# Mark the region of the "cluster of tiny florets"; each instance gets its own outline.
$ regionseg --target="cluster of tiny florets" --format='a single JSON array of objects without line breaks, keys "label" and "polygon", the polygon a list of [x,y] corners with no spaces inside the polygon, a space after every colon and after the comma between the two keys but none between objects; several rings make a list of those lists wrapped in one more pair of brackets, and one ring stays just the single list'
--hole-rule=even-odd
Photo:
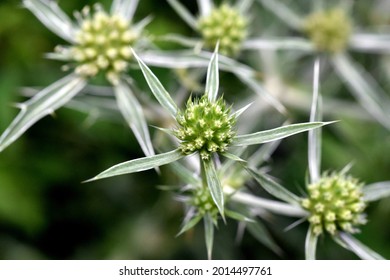
[{"label": "cluster of tiny florets", "polygon": [[346,47],[348,43],[351,33],[352,27],[350,20],[343,10],[339,9],[326,10],[328,11],[317,12],[307,17],[304,24],[304,29],[310,39],[319,51],[325,51],[333,53],[343,51]]},{"label": "cluster of tiny florets", "polygon": [[203,216],[208,213],[210,214],[213,219],[215,219],[218,215],[219,211],[214,201],[213,200],[208,187],[202,187],[194,190],[191,201],[192,206],[193,206],[197,209],[198,215],[199,213],[202,217]]},{"label": "cluster of tiny florets", "polygon": [[82,13],[79,17],[80,27],[75,36],[74,41],[74,45],[68,49],[64,48],[57,48],[57,51],[68,54],[69,59],[75,63],[75,72],[80,75],[86,77],[93,77],[101,72],[105,73],[107,80],[114,84],[118,83],[120,74],[128,68],[128,62],[132,56],[131,47],[138,38],[138,34],[132,29],[129,21],[119,14],[110,15],[105,12],[100,6],[96,6],[92,15],[89,7],[84,8]]},{"label": "cluster of tiny florets", "polygon": [[198,27],[203,37],[204,42],[206,46],[211,49],[214,49],[219,40],[219,52],[224,55],[233,56],[239,52],[241,45],[247,34],[247,20],[242,16],[238,10],[226,4],[222,4],[221,6],[212,10],[210,14],[200,18],[198,22]]},{"label": "cluster of tiny florets", "polygon": [[313,232],[318,235],[326,231],[333,235],[339,230],[352,233],[357,231],[356,226],[366,223],[365,216],[363,212],[366,207],[366,203],[363,199],[362,184],[355,179],[349,176],[342,174],[334,173],[330,175],[325,175],[317,182],[308,186],[308,198],[302,200],[302,205],[310,214],[308,220],[312,226]]},{"label": "cluster of tiny florets", "polygon": [[222,98],[221,98],[214,102],[210,102],[205,94],[202,98],[192,101],[191,98],[188,100],[186,110],[177,114],[177,121],[179,126],[174,132],[176,136],[181,142],[179,148],[184,154],[191,154],[198,151],[202,159],[206,160],[210,159],[211,153],[225,152],[235,136],[234,128],[236,121],[236,117],[230,114],[230,107],[227,107]]}]

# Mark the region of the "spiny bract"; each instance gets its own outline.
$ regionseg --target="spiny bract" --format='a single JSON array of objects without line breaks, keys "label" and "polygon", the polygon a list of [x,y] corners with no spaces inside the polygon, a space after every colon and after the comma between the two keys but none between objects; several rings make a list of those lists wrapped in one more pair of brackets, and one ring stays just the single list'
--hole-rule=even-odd
[{"label": "spiny bract", "polygon": [[319,181],[308,186],[308,198],[302,200],[302,206],[310,212],[309,221],[312,226],[313,231],[317,236],[325,230],[333,235],[339,230],[353,233],[358,230],[354,227],[366,223],[363,212],[367,204],[363,201],[362,184],[352,177],[337,173],[333,173],[329,175],[326,174],[321,177]]},{"label": "spiny bract", "polygon": [[222,97],[214,102],[210,102],[205,94],[201,98],[194,101],[190,98],[187,103],[186,111],[178,113],[177,118],[179,126],[174,132],[177,138],[181,141],[179,149],[185,154],[191,154],[195,152],[199,152],[202,159],[207,160],[209,159],[211,154],[217,152],[225,152],[235,136],[234,128],[236,121],[236,117],[230,114],[231,108],[227,107]]}]

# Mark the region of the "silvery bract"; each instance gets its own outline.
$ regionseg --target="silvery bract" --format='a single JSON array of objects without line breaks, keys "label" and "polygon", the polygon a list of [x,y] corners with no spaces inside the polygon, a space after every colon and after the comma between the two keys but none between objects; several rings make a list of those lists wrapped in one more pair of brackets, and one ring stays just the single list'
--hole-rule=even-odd
[{"label": "silvery bract", "polygon": [[[382,182],[369,185],[365,185],[346,173],[349,171],[349,165],[340,172],[326,172],[320,175],[320,141],[321,129],[309,131],[308,162],[309,160],[309,182],[307,186],[307,196],[302,198],[297,196],[265,174],[254,169],[248,168],[248,172],[251,173],[264,189],[276,197],[294,206],[298,206],[307,214],[302,216],[308,221],[310,225],[307,234],[305,246],[306,259],[315,259],[318,236],[327,233],[337,242],[363,259],[382,259],[384,258],[358,241],[352,234],[359,231],[359,226],[366,223],[364,211],[368,202],[389,196],[390,194],[390,182]],[[311,111],[311,121],[318,121],[322,119],[321,102],[321,97],[319,94],[319,60],[317,60],[314,71],[315,75],[314,82],[313,101]]]},{"label": "silvery bract", "polygon": [[288,125],[273,129],[244,135],[237,135],[235,127],[236,118],[244,111],[232,112],[218,96],[219,83],[218,64],[218,54],[216,51],[211,58],[207,72],[207,77],[204,96],[194,101],[190,98],[184,111],[180,111],[159,80],[138,56],[134,53],[146,80],[150,88],[162,106],[176,119],[177,129],[172,129],[172,134],[176,136],[180,144],[177,149],[162,154],[128,161],[114,166],[99,174],[90,180],[95,180],[122,174],[137,172],[153,168],[176,161],[184,157],[198,154],[200,158],[202,178],[206,181],[212,198],[223,218],[224,215],[224,196],[220,180],[217,175],[214,161],[216,156],[221,155],[230,159],[237,158],[229,153],[229,148],[236,146],[245,146],[270,142],[278,140],[295,134],[317,128],[328,123],[320,122],[312,122]]},{"label": "silvery bract", "polygon": [[87,6],[80,12],[75,13],[76,21],[71,20],[59,7],[55,1],[45,0],[24,0],[23,4],[49,29],[66,41],[69,45],[57,46],[54,53],[48,54],[49,58],[60,60],[65,63],[63,70],[71,72],[63,78],[37,93],[29,100],[19,105],[21,111],[0,138],[0,152],[16,140],[37,121],[68,103],[72,98],[83,90],[91,79],[102,73],[113,88],[119,109],[133,131],[142,149],[146,155],[154,155],[154,150],[151,143],[148,129],[141,105],[135,96],[131,86],[130,78],[125,74],[129,64],[133,58],[131,48],[137,49],[139,43],[143,41],[142,34],[144,26],[149,22],[148,18],[138,23],[132,21],[135,10],[138,4],[138,0],[113,0],[110,12],[105,11],[98,3],[92,8]]}]

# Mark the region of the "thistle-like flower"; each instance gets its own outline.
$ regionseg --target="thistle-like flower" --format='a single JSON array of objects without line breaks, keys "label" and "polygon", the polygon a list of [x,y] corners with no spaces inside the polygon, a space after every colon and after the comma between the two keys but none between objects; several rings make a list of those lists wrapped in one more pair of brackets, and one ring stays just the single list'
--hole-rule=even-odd
[{"label": "thistle-like flower", "polygon": [[[239,222],[239,228],[242,230],[244,225],[248,230],[257,240],[276,254],[280,254],[281,250],[261,220],[256,217],[256,213],[260,212],[269,214],[267,210],[277,210],[288,215],[295,216],[301,216],[307,212],[288,204],[258,197],[246,192],[245,187],[245,182],[250,179],[249,173],[245,171],[245,166],[259,166],[266,160],[279,144],[279,140],[274,142],[265,144],[247,158],[245,164],[235,164],[230,160],[226,160],[222,162],[217,174],[220,181],[224,196],[224,213],[226,217],[235,220]],[[176,186],[171,188],[178,189],[178,194],[177,199],[185,205],[185,215],[179,235],[190,230],[203,220],[204,224],[204,231],[208,258],[211,259],[214,236],[214,231],[219,228],[219,221],[221,216],[207,185],[199,174],[199,170],[194,166],[187,166],[176,161],[170,165],[172,171],[180,178],[184,185],[180,189]],[[242,155],[247,149],[247,147],[237,149],[238,155]],[[261,211],[253,212],[251,206],[261,207]]]},{"label": "thistle-like flower", "polygon": [[363,184],[359,183],[356,179],[341,173],[333,173],[329,175],[325,173],[318,181],[307,186],[308,192],[308,197],[302,200],[302,205],[310,214],[308,219],[314,234],[319,235],[325,231],[334,236],[340,230],[351,233],[354,233],[358,231],[356,227],[366,222],[363,212],[366,208],[366,204],[363,198],[362,188]]},{"label": "thistle-like flower", "polygon": [[138,49],[138,42],[142,42],[142,32],[145,25],[149,22],[148,18],[136,24],[132,22],[133,15],[138,4],[138,0],[113,0],[110,12],[106,12],[100,5],[96,4],[93,9],[86,7],[80,12],[75,13],[76,21],[72,21],[60,8],[55,1],[47,0],[23,0],[23,4],[49,29],[66,41],[69,45],[60,45],[56,47],[54,53],[48,54],[49,58],[67,62],[62,69],[66,71],[72,71],[68,75],[39,92],[28,101],[20,105],[21,111],[0,138],[0,151],[4,149],[17,139],[31,126],[36,122],[64,105],[81,91],[92,78],[102,73],[113,88],[119,109],[133,131],[142,149],[146,155],[153,155],[154,153],[142,107],[135,96],[130,82],[131,78],[125,75],[127,68],[132,59],[132,48]]},{"label": "thistle-like flower", "polygon": [[222,4],[221,6],[213,8],[209,14],[201,16],[198,21],[198,27],[203,39],[205,46],[210,49],[214,49],[219,41],[219,52],[224,55],[231,56],[237,55],[240,50],[242,43],[247,35],[247,21],[238,9],[227,4]]},{"label": "thistle-like flower", "polygon": [[218,61],[217,48],[210,61],[207,74],[205,93],[198,101],[189,100],[185,111],[181,112],[161,83],[158,79],[136,54],[134,54],[150,88],[160,103],[171,115],[177,121],[177,128],[167,131],[177,137],[180,146],[172,151],[157,155],[128,161],[114,166],[99,174],[90,180],[95,180],[127,173],[131,173],[149,169],[176,161],[186,156],[197,154],[201,165],[201,175],[209,190],[214,202],[222,216],[224,216],[224,196],[220,180],[217,175],[214,159],[219,155],[234,160],[243,161],[238,157],[228,151],[231,146],[244,146],[258,144],[277,140],[298,133],[319,127],[327,123],[318,122],[295,124],[250,134],[236,135],[235,123],[238,116],[243,113],[248,106],[233,113],[226,106],[222,98],[217,99],[219,84]]},{"label": "thistle-like flower", "polygon": [[224,153],[233,140],[235,133],[234,127],[236,123],[236,117],[230,114],[230,108],[227,107],[222,97],[214,102],[210,102],[205,94],[199,100],[193,101],[189,98],[185,111],[177,113],[177,121],[180,127],[174,131],[175,136],[181,141],[179,148],[184,154],[192,154],[197,150],[203,160],[209,160],[212,153]]},{"label": "thistle-like flower", "polygon": [[198,32],[201,37],[202,38],[193,40],[185,37],[178,36],[166,37],[168,38],[182,44],[195,46],[198,45],[203,45],[206,49],[211,50],[215,49],[215,46],[219,43],[219,53],[230,57],[235,57],[240,53],[242,45],[248,35],[248,21],[246,15],[248,8],[249,10],[248,3],[242,3],[240,1],[235,5],[231,5],[224,2],[220,6],[215,6],[212,0],[202,1],[198,1],[198,5],[200,10],[200,15],[196,18],[186,10],[185,7],[176,0],[168,0],[168,2],[191,28]]},{"label": "thistle-like flower", "polygon": [[[381,182],[370,185],[364,185],[354,178],[346,174],[349,168],[345,168],[341,172],[327,173],[320,175],[320,140],[321,129],[309,131],[308,159],[309,165],[309,183],[306,187],[307,191],[307,197],[301,198],[292,193],[272,179],[272,178],[253,169],[248,168],[249,173],[270,193],[280,199],[291,204],[292,206],[299,207],[307,213],[303,216],[310,224],[307,234],[305,246],[306,259],[315,259],[317,243],[318,237],[322,234],[328,233],[335,241],[356,254],[363,259],[382,259],[384,258],[361,243],[353,237],[352,233],[358,232],[358,226],[366,222],[364,211],[368,202],[382,198],[390,195],[390,182]],[[317,60],[314,71],[315,75],[314,82],[313,101],[311,111],[311,121],[317,121],[322,118],[321,105],[319,94],[319,60]]]},{"label": "thistle-like flower", "polygon": [[280,0],[257,0],[291,28],[303,35],[302,37],[278,38],[256,38],[247,40],[243,48],[257,50],[261,49],[284,50],[294,50],[313,54],[317,56],[325,53],[339,76],[345,83],[351,93],[364,109],[377,121],[390,130],[390,99],[386,93],[369,73],[358,64],[348,54],[349,51],[355,51],[381,54],[390,52],[390,47],[389,37],[385,34],[366,33],[358,32],[359,28],[352,25],[352,19],[349,18],[349,10],[342,6],[336,7],[326,10],[320,10],[314,11],[305,16],[297,14]]},{"label": "thistle-like flower", "polygon": [[55,50],[60,57],[68,58],[69,62],[75,65],[74,73],[87,78],[91,78],[104,71],[107,80],[114,85],[118,85],[121,75],[127,68],[132,56],[131,48],[135,45],[137,40],[140,36],[140,31],[131,26],[131,22],[120,13],[109,14],[99,5],[95,5],[92,13],[89,6],[86,6],[79,15],[79,27],[75,34],[73,46],[68,47],[58,46]]},{"label": "thistle-like flower", "polygon": [[209,190],[206,185],[206,187],[199,188],[195,190],[194,191],[190,204],[197,209],[197,212],[202,216],[209,214],[213,220],[217,220],[217,219],[219,212],[217,207],[214,202],[212,198]]},{"label": "thistle-like flower", "polygon": [[345,50],[348,44],[352,30],[352,25],[344,10],[335,7],[334,9],[316,12],[308,16],[305,20],[303,29],[309,38],[319,51],[324,51],[332,53],[341,52]]},{"label": "thistle-like flower", "polygon": [[[286,115],[286,109],[274,96],[267,91],[259,80],[259,74],[256,70],[236,59],[245,48],[250,36],[249,27],[250,20],[249,11],[253,1],[238,1],[234,4],[228,4],[224,1],[221,5],[217,6],[212,0],[198,0],[199,15],[194,15],[182,4],[177,0],[168,0],[168,2],[178,14],[199,36],[195,38],[191,38],[177,34],[169,34],[159,37],[164,40],[175,42],[186,48],[180,51],[150,51],[139,56],[149,65],[162,67],[193,68],[206,67],[211,56],[210,50],[213,50],[218,42],[219,46],[219,53],[224,55],[220,57],[220,69],[232,73],[261,98],[280,112]],[[180,55],[180,60],[176,59]]]}]

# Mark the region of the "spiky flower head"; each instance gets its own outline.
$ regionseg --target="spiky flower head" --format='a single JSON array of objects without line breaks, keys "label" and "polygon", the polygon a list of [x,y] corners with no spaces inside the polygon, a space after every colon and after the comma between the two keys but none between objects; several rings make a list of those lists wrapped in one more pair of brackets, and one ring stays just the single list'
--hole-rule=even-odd
[{"label": "spiky flower head", "polygon": [[202,187],[194,189],[193,192],[194,192],[192,196],[190,201],[191,205],[195,207],[199,215],[203,216],[209,213],[213,220],[216,220],[218,215],[219,211],[211,195],[209,188],[206,186],[207,187]]},{"label": "spiky flower head", "polygon": [[174,132],[176,136],[181,141],[179,149],[185,154],[191,154],[195,152],[199,152],[202,159],[206,160],[210,159],[210,154],[226,151],[233,138],[235,135],[234,127],[236,122],[236,118],[234,115],[230,115],[231,108],[226,105],[222,97],[214,102],[209,101],[206,95],[204,95],[199,99],[195,99],[194,101],[190,98],[187,103],[185,111],[178,113],[177,118],[179,126]]},{"label": "spiky flower head", "polygon": [[56,51],[64,55],[65,54],[75,67],[75,72],[80,75],[86,77],[93,77],[102,71],[110,83],[115,84],[119,81],[120,74],[127,69],[129,60],[132,58],[132,53],[131,48],[139,36],[136,31],[132,29],[129,21],[119,14],[115,14],[111,15],[105,12],[101,6],[95,5],[92,11],[88,6],[83,9],[82,13],[78,14],[79,28],[74,39],[74,45],[70,47],[57,47]]},{"label": "spiky flower head", "polygon": [[313,13],[306,18],[304,24],[304,29],[307,35],[319,51],[335,53],[343,51],[347,46],[352,30],[352,25],[350,20],[343,9],[334,8],[334,9]]},{"label": "spiky flower head", "polygon": [[358,180],[342,173],[333,173],[331,174],[324,174],[316,183],[308,185],[308,198],[302,200],[302,206],[310,212],[309,221],[315,234],[318,235],[326,231],[333,235],[340,230],[347,232],[353,233],[357,231],[356,226],[366,223],[365,216],[363,212],[366,207],[365,201],[363,200],[362,185]]},{"label": "spiky flower head", "polygon": [[202,35],[206,47],[213,50],[219,40],[219,52],[224,55],[233,56],[239,52],[241,45],[247,34],[247,21],[237,9],[225,4],[223,4],[217,8],[214,8],[209,14],[200,18],[198,22],[198,27]]}]

